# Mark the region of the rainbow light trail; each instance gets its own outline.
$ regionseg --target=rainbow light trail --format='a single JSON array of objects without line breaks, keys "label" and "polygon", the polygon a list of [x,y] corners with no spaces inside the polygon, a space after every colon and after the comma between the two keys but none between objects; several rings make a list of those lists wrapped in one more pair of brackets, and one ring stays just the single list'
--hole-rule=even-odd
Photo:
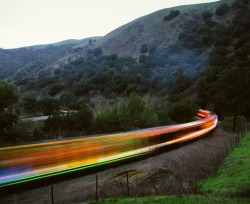
[{"label": "rainbow light trail", "polygon": [[203,119],[192,122],[183,124],[157,127],[122,133],[106,135],[104,136],[95,136],[86,138],[43,143],[0,148],[0,187],[4,187],[34,180],[84,169],[91,168],[102,165],[147,154],[154,152],[163,147],[170,145],[187,141],[204,135],[217,127],[217,116],[209,111],[199,110],[196,114]]}]

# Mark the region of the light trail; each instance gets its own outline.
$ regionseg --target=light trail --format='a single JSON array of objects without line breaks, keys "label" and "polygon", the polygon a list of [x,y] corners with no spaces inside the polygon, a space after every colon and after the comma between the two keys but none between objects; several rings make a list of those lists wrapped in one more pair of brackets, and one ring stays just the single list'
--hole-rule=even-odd
[{"label": "light trail", "polygon": [[183,142],[197,138],[206,134],[217,127],[217,116],[209,111],[199,110],[196,114],[203,119],[192,122],[183,124],[150,128],[134,131],[116,134],[112,134],[103,136],[96,136],[85,138],[35,144],[0,148],[0,188],[3,187],[47,177],[93,167],[134,157],[151,153],[163,147]]}]

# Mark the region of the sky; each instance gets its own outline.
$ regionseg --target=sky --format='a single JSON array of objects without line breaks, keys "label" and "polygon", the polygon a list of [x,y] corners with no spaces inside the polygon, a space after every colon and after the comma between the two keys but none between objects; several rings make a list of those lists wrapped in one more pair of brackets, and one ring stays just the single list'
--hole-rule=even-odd
[{"label": "sky", "polygon": [[211,2],[217,0],[0,0],[0,48],[8,49],[40,44],[46,44],[53,43],[69,39],[80,39],[97,36],[103,36],[110,32],[116,28],[142,16],[146,15],[161,9],[182,5]]}]

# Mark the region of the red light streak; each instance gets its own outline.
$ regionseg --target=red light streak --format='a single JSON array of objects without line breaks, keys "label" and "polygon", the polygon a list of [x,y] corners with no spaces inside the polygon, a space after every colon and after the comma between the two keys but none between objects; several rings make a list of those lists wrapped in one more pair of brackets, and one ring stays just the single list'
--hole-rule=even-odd
[{"label": "red light streak", "polygon": [[78,139],[27,145],[16,146],[12,147],[0,148],[0,187],[45,177],[85,168],[89,168],[94,166],[112,162],[149,153],[165,146],[183,142],[202,136],[215,128],[217,124],[217,116],[209,111],[199,110],[196,114],[203,119],[188,123],[176,125],[158,127],[145,129],[123,133],[100,136]]}]

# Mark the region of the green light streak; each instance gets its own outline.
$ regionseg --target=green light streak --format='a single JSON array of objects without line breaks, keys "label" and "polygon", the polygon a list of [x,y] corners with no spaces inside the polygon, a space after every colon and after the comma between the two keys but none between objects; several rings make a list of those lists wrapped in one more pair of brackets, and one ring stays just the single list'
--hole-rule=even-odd
[{"label": "green light streak", "polygon": [[71,169],[69,169],[57,172],[49,173],[46,174],[23,179],[21,180],[8,183],[1,185],[0,188],[14,185],[28,182],[41,179],[43,178],[47,178],[53,176],[60,175],[68,173],[77,171],[82,170],[99,166],[107,164],[112,163],[123,160],[129,159],[131,158],[140,156],[145,155],[150,153],[152,151],[150,151],[146,152],[138,153],[134,155],[130,155],[126,156],[111,160],[98,163],[88,165],[75,168]]}]

